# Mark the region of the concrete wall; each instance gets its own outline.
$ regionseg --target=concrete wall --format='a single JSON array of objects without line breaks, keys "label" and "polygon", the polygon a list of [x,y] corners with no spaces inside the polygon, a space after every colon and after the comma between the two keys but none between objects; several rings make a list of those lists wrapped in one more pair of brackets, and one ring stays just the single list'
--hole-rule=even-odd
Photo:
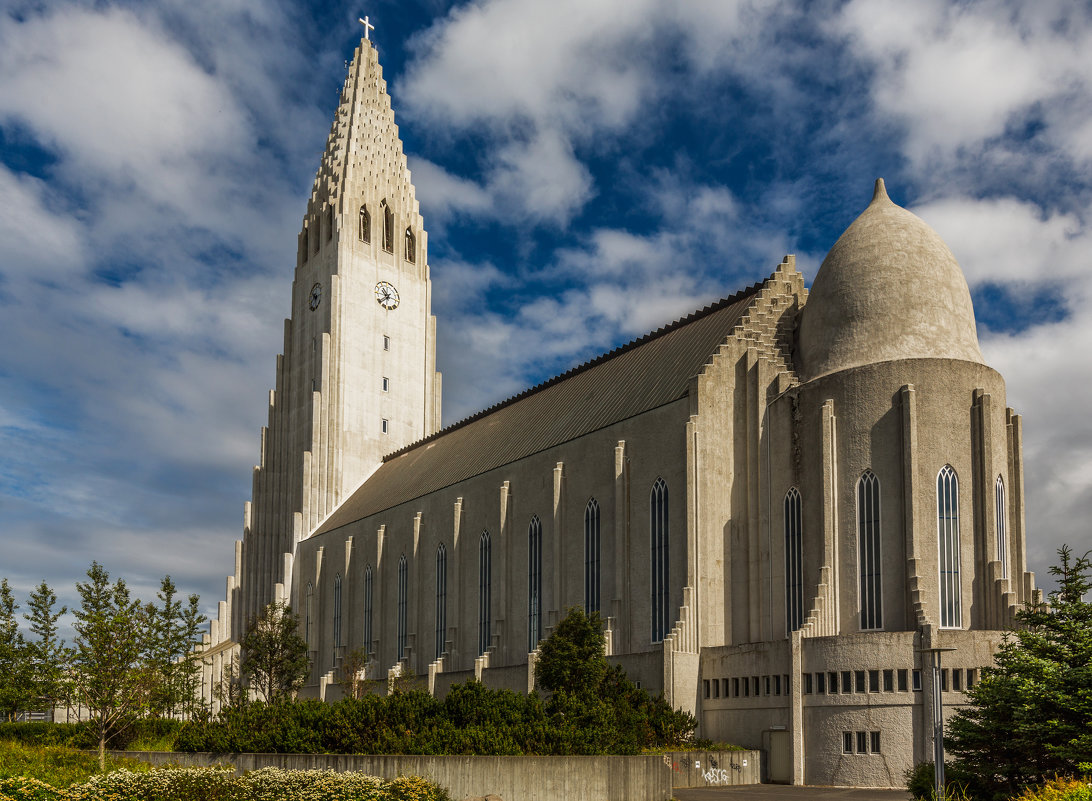
[{"label": "concrete wall", "polygon": [[717,786],[752,785],[762,782],[763,756],[760,750],[745,751],[703,751],[671,752],[663,755],[664,764],[670,767],[672,772],[672,788]]},{"label": "concrete wall", "polygon": [[[408,756],[265,754],[241,754],[179,753],[131,751],[113,753],[157,765],[174,764],[193,766],[232,764],[238,773],[265,767],[304,770],[358,771],[388,779],[401,775],[422,775],[446,787],[453,799],[494,794],[508,801],[570,801],[578,798],[584,801],[667,801],[672,795],[673,786],[673,777],[692,774],[673,771],[664,756],[574,756],[568,757]],[[685,754],[688,765],[708,758],[700,752],[696,755]],[[746,752],[734,752],[717,760],[723,766],[738,755]],[[740,771],[727,769],[733,776]]]}]

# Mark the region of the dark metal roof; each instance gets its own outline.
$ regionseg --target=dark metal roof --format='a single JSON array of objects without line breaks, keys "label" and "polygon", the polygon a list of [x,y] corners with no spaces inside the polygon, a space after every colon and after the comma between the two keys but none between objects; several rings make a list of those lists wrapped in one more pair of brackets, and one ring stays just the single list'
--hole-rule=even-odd
[{"label": "dark metal roof", "polygon": [[327,518],[315,533],[323,533],[682,398],[687,394],[690,380],[697,375],[740,320],[761,285],[757,284],[461,421],[384,458],[384,463]]}]

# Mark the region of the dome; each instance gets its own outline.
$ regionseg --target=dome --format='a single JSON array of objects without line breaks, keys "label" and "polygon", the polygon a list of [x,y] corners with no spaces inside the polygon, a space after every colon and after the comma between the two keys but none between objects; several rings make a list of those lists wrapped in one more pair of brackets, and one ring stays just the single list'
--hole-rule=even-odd
[{"label": "dome", "polygon": [[800,377],[805,381],[852,367],[893,360],[924,358],[945,358],[984,363],[978,343],[973,308],[968,285],[955,257],[936,232],[919,217],[893,203],[887,195],[882,178],[878,180],[872,202],[835,242],[818,271],[801,314],[798,348]]}]

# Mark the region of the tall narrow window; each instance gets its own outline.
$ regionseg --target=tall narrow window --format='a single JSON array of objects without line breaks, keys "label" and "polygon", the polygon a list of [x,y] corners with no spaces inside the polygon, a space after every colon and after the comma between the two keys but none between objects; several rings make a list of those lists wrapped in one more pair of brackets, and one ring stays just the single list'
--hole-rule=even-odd
[{"label": "tall narrow window", "polygon": [[364,593],[363,638],[365,654],[372,655],[373,645],[373,571],[370,564],[366,566],[364,577]]},{"label": "tall narrow window", "polygon": [[995,486],[996,524],[998,558],[1000,562],[1002,577],[1007,578],[1009,574],[1008,565],[1007,509],[1005,487],[1003,477],[998,475]]},{"label": "tall narrow window", "polygon": [[320,233],[321,227],[319,219],[316,218],[312,220],[312,230],[309,238],[312,243],[312,250],[315,254],[319,253],[321,236]]},{"label": "tall narrow window", "polygon": [[313,584],[309,582],[307,586],[305,606],[305,619],[304,624],[305,634],[304,638],[310,647],[311,646],[313,611]]},{"label": "tall narrow window", "polygon": [[388,252],[393,253],[394,249],[394,219],[392,210],[385,200],[382,200],[381,205],[383,213],[383,247]]},{"label": "tall narrow window", "polygon": [[446,567],[447,557],[445,544],[441,543],[437,548],[436,561],[436,621],[435,644],[435,658],[439,659],[445,650],[446,630],[446,584],[447,572]]},{"label": "tall narrow window", "polygon": [[600,612],[600,507],[594,498],[588,501],[585,511],[584,524],[585,564],[584,579],[584,599],[585,613]]},{"label": "tall narrow window", "polygon": [[880,543],[880,487],[878,479],[871,470],[866,470],[859,479],[857,489],[857,513],[860,610],[860,626],[862,630],[874,630],[883,628],[882,615],[881,560]]},{"label": "tall narrow window", "polygon": [[411,263],[415,263],[416,259],[416,238],[413,232],[410,228],[407,228],[405,232],[405,259]]},{"label": "tall narrow window", "polygon": [[961,628],[960,546],[959,529],[959,497],[957,476],[951,465],[945,465],[938,474],[937,483],[938,511],[938,539],[940,594],[940,615],[942,628]]},{"label": "tall narrow window", "polygon": [[407,616],[408,594],[408,569],[406,557],[404,553],[399,558],[398,569],[397,644],[398,661],[404,659],[407,640]]},{"label": "tall narrow window", "polygon": [[531,518],[528,534],[528,650],[534,652],[542,638],[543,631],[542,618],[542,526],[537,515]]},{"label": "tall narrow window", "polygon": [[785,554],[786,610],[786,620],[788,633],[799,629],[803,621],[802,540],[801,498],[797,488],[791,488],[786,495],[784,502]]},{"label": "tall narrow window", "polygon": [[358,236],[360,241],[366,243],[370,243],[371,239],[370,233],[371,229],[371,221],[370,214],[367,208],[366,203],[360,207],[359,215]]},{"label": "tall narrow window", "polygon": [[334,228],[334,216],[332,207],[328,206],[325,212],[325,218],[326,238],[328,241],[332,239]]},{"label": "tall narrow window", "polygon": [[480,538],[479,549],[479,630],[478,653],[483,654],[490,646],[491,632],[491,545],[489,531],[483,531]]},{"label": "tall narrow window", "polygon": [[652,642],[661,642],[669,629],[669,540],[668,517],[668,487],[662,478],[657,478],[650,495],[651,566],[651,634]]},{"label": "tall narrow window", "polygon": [[336,656],[336,649],[342,645],[341,635],[342,619],[342,578],[340,574],[336,574],[333,585],[333,645],[335,649],[335,658]]}]

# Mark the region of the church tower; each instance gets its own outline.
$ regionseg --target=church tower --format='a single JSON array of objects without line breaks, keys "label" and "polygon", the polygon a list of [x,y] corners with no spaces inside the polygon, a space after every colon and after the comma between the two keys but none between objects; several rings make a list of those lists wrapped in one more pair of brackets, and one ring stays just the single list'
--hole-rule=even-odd
[{"label": "church tower", "polygon": [[295,549],[338,504],[379,466],[384,456],[436,431],[440,420],[440,375],[435,368],[435,319],[432,315],[426,234],[375,47],[365,37],[354,52],[299,234],[290,318],[285,321],[283,352],[277,360],[275,389],[270,392],[268,425],[261,430],[261,463],[254,468],[252,501],[245,506],[244,536],[236,555],[236,572],[228,587],[230,632],[220,622],[219,641],[239,641],[248,622],[272,601],[293,600],[300,589],[291,586]]}]

